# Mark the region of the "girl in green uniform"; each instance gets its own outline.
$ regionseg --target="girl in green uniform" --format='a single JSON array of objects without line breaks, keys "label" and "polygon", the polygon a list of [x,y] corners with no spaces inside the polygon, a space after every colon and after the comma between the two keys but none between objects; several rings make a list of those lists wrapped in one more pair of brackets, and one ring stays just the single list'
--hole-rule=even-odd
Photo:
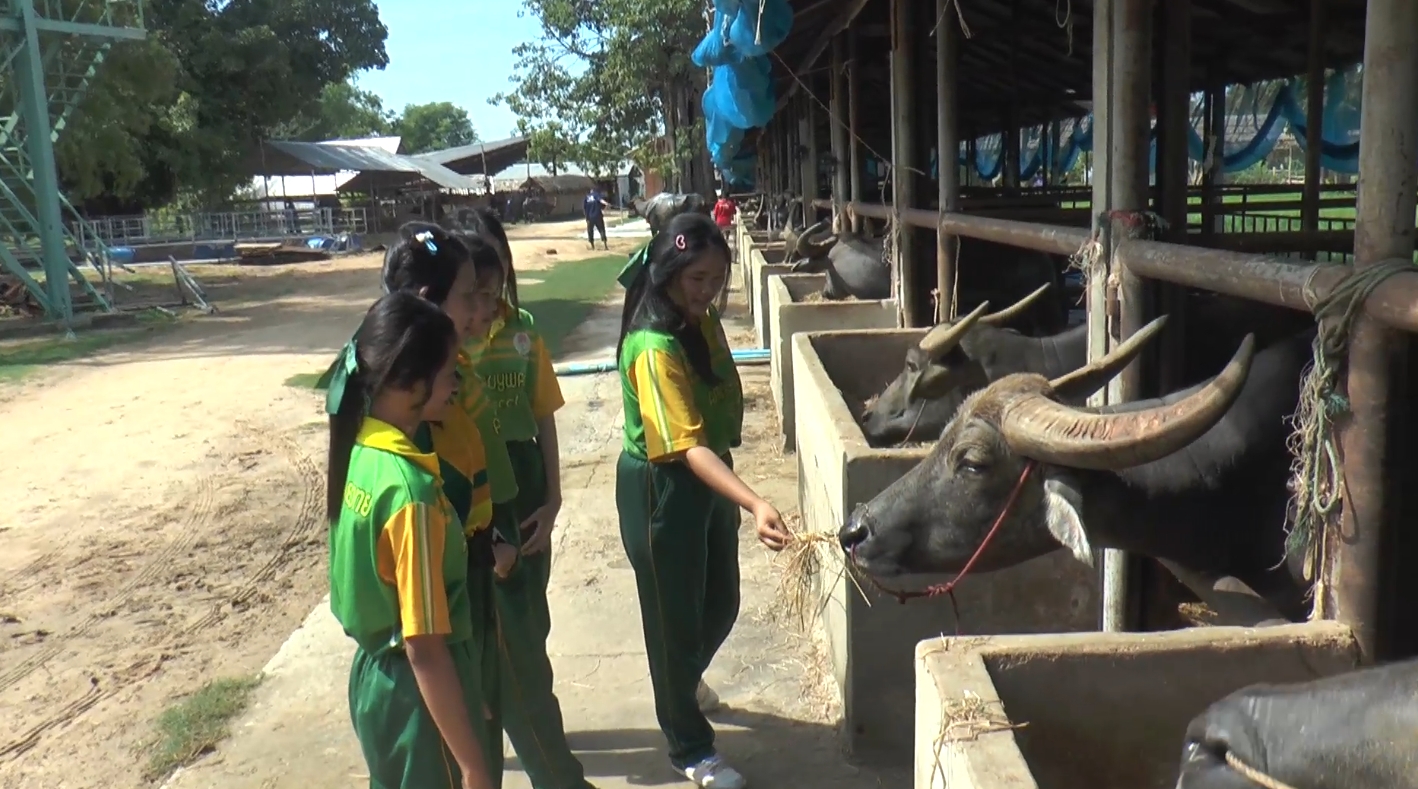
[{"label": "girl in green uniform", "polygon": [[[500,785],[502,760],[501,717],[509,704],[517,704],[499,692],[502,679],[495,595],[487,558],[491,549],[508,554],[505,568],[500,562],[498,575],[504,579],[517,555],[517,543],[508,541],[496,529],[486,529],[493,517],[492,459],[500,455],[508,468],[505,451],[493,432],[491,408],[465,354],[459,351],[457,363],[460,372],[459,403],[473,408],[453,408],[441,425],[432,425],[416,434],[415,441],[422,450],[436,452],[442,462],[465,469],[466,487],[457,474],[445,474],[445,489],[450,478],[459,482],[458,494],[471,487],[471,504],[464,532],[469,536],[469,575],[476,580],[474,613],[479,635],[480,683],[491,723],[486,731],[495,781]],[[460,347],[474,338],[486,336],[498,313],[503,274],[499,252],[478,238],[456,239],[437,226],[411,222],[401,229],[402,240],[387,253],[382,278],[385,291],[414,293],[437,304],[456,322]]]},{"label": "girl in green uniform", "polygon": [[340,374],[332,392],[339,403],[331,417],[327,507],[331,524],[329,565],[332,611],[357,646],[349,681],[350,716],[370,772],[370,786],[382,789],[423,789],[430,787],[491,789],[495,784],[488,768],[489,756],[478,677],[467,548],[460,532],[461,517],[445,493],[440,458],[415,446],[413,438],[423,422],[441,420],[455,389],[457,334],[453,321],[432,303],[407,293],[386,294],[372,307],[340,361]]},{"label": "girl in green uniform", "polygon": [[561,503],[559,454],[555,412],[565,404],[546,347],[529,312],[520,308],[510,247],[499,219],[482,209],[474,211],[461,237],[471,243],[480,240],[491,244],[500,253],[504,282],[499,314],[490,331],[464,346],[493,407],[495,430],[513,466],[516,490],[511,497],[500,495],[494,480],[494,524],[505,536],[521,545],[521,564],[509,580],[497,584],[497,606],[500,619],[501,689],[505,702],[502,724],[534,789],[588,789],[583,768],[567,745],[559,702],[553,690],[553,673],[546,646],[551,624],[546,596],[551,566],[551,538]]},{"label": "girl in green uniform", "polygon": [[697,214],[677,215],[631,262],[621,279],[627,290],[617,354],[623,394],[625,438],[617,469],[616,495],[622,541],[635,574],[657,716],[675,769],[702,788],[741,789],[746,780],[716,754],[714,731],[703,711],[715,701],[701,678],[735,622],[739,607],[738,531],[741,507],[754,516],[760,541],[777,551],[788,541],[779,512],[733,473],[730,450],[740,444],[743,409],[741,385],[714,301],[725,284],[730,260],[727,243],[710,217]]}]

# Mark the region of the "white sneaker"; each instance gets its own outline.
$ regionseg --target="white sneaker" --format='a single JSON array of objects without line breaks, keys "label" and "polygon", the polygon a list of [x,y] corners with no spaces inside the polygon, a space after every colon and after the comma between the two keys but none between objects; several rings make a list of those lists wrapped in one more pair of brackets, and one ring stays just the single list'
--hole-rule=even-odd
[{"label": "white sneaker", "polygon": [[683,774],[698,786],[707,789],[744,789],[747,785],[746,779],[732,767],[725,762],[716,754],[683,769]]},{"label": "white sneaker", "polygon": [[696,701],[701,712],[707,714],[717,711],[721,706],[721,701],[717,693],[701,679],[696,691]]}]

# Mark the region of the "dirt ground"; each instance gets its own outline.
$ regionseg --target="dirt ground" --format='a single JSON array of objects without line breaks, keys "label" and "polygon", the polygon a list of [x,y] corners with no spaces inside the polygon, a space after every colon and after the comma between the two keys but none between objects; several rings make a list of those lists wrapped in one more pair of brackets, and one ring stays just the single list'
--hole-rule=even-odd
[{"label": "dirt ground", "polygon": [[[45,369],[0,389],[0,419],[6,427],[6,450],[0,464],[12,514],[0,523],[0,709],[0,786],[17,789],[145,787],[143,747],[161,710],[213,679],[255,674],[326,593],[323,506],[325,423],[318,395],[284,385],[292,375],[311,373],[327,363],[375,296],[382,254],[374,253],[326,262],[254,268],[193,267],[221,312],[166,328],[149,342]],[[511,228],[520,269],[531,271],[559,261],[593,256],[576,221]],[[612,251],[631,248],[634,239],[611,238]],[[161,286],[137,280],[139,290]]]}]

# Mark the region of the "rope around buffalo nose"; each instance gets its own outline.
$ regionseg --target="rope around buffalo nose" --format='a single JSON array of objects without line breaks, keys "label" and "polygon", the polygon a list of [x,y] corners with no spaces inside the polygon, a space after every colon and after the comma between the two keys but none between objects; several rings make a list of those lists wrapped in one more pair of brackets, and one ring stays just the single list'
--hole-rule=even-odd
[{"label": "rope around buffalo nose", "polygon": [[1268,775],[1242,761],[1234,752],[1228,750],[1225,755],[1225,761],[1229,767],[1253,783],[1265,789],[1297,789],[1290,785]]},{"label": "rope around buffalo nose", "polygon": [[1287,558],[1303,551],[1306,580],[1314,579],[1319,562],[1319,535],[1339,514],[1344,491],[1343,471],[1337,445],[1335,421],[1349,411],[1349,399],[1338,391],[1339,376],[1347,359],[1349,336],[1365,301],[1379,285],[1393,275],[1415,270],[1413,264],[1397,259],[1354,271],[1321,298],[1313,290],[1313,276],[1324,267],[1317,267],[1305,284],[1304,295],[1319,327],[1312,345],[1313,359],[1302,380],[1297,411],[1291,420],[1294,430],[1286,445],[1292,455],[1288,528],[1285,550]]}]

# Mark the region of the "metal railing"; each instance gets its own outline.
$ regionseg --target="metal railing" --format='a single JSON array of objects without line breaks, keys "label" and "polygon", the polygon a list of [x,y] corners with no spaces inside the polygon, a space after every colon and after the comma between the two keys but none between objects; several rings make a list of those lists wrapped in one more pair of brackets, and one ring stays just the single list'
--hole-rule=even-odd
[{"label": "metal railing", "polygon": [[88,220],[91,231],[109,246],[204,241],[273,240],[308,235],[362,234],[370,232],[368,209],[357,207],[344,209],[261,210],[160,215],[101,217]]}]

